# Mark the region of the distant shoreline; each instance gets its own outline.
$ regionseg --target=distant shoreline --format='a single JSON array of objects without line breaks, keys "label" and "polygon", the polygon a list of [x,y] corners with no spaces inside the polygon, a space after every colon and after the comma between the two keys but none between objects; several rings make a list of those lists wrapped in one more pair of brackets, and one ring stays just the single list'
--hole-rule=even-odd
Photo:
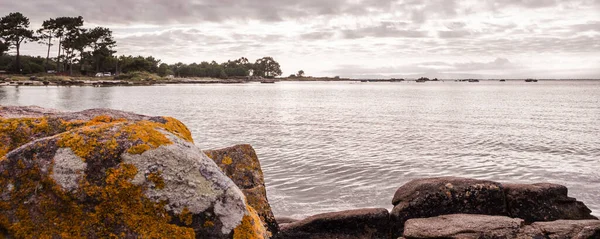
[{"label": "distant shoreline", "polygon": [[[257,83],[298,82],[347,82],[374,83],[393,82],[397,83],[406,82],[419,82],[418,79],[359,79],[341,78],[319,77],[304,77],[264,79],[260,78],[247,78],[249,79],[235,78],[220,79],[214,78],[177,78],[154,80],[115,80],[114,77],[68,77],[56,78],[52,77],[20,76],[0,76],[0,86],[99,86],[140,86],[163,85],[188,84],[234,84]],[[436,80],[419,81],[422,82],[467,82],[471,80],[474,82],[500,82],[504,81],[509,82],[523,82],[529,79],[440,79]],[[535,79],[538,81],[600,81],[600,79]]]}]

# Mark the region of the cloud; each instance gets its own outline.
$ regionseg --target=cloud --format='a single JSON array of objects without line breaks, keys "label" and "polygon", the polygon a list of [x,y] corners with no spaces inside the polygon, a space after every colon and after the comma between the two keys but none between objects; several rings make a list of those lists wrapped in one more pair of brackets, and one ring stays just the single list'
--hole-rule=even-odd
[{"label": "cloud", "polygon": [[473,77],[482,78],[511,77],[501,73],[516,72],[526,69],[522,66],[514,63],[505,58],[496,58],[495,60],[487,62],[459,62],[455,63],[441,62],[427,62],[413,63],[404,65],[383,67],[371,68],[353,65],[343,65],[332,71],[333,74],[346,75],[355,78],[415,78],[424,76],[442,78],[466,78]]},{"label": "cloud", "polygon": [[[118,45],[118,54],[152,55],[168,63],[182,62],[186,63],[215,60],[219,62],[244,56],[254,59],[265,56],[272,56],[279,60],[286,74],[296,72],[300,68],[317,75],[332,74],[343,76],[347,75],[416,73],[476,75],[495,75],[497,69],[503,69],[506,74],[537,74],[551,76],[558,73],[544,69],[549,66],[560,67],[563,73],[572,68],[583,76],[597,74],[600,57],[600,20],[597,13],[600,9],[600,0],[460,0],[259,0],[86,0],[0,0],[0,16],[19,10],[31,18],[33,28],[38,27],[42,21],[51,17],[82,15],[86,21],[86,28],[101,25],[112,29]],[[24,54],[45,55],[44,46],[37,44],[26,44],[22,50]],[[364,73],[347,70],[332,72],[348,65],[360,65],[353,68]],[[502,66],[503,60],[496,62],[494,56],[510,59],[509,64]]]},{"label": "cloud", "polygon": [[386,38],[423,38],[428,36],[428,31],[423,31],[411,29],[404,29],[405,23],[384,22],[380,22],[379,24],[372,26],[360,27],[358,28],[341,30],[342,37],[348,39],[355,39],[367,37]]}]

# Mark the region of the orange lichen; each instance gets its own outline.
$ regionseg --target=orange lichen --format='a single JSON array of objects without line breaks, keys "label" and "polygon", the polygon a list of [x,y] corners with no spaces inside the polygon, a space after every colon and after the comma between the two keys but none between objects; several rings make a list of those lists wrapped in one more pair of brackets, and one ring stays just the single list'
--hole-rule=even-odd
[{"label": "orange lichen", "polygon": [[204,222],[203,227],[207,228],[212,227],[216,226],[215,225],[214,222],[213,222],[209,220],[208,220]]},{"label": "orange lichen", "polygon": [[228,156],[226,156],[222,159],[222,163],[226,165],[231,165],[233,162],[232,158]]},{"label": "orange lichen", "polygon": [[98,125],[82,127],[63,134],[57,142],[58,146],[65,148],[67,147],[72,149],[74,153],[85,160],[94,153],[101,153],[101,155],[110,155],[115,153],[118,146],[114,134],[111,130],[114,125],[110,124],[100,124]]},{"label": "orange lichen", "polygon": [[248,214],[244,215],[242,222],[239,226],[234,229],[233,239],[258,239],[265,238],[265,235],[267,235],[267,232],[262,223],[258,215],[254,209],[250,206],[246,206],[247,210],[248,210]]},{"label": "orange lichen", "polygon": [[[150,186],[160,190],[165,187],[165,183],[159,171],[146,175],[147,183],[135,186],[131,181],[137,173],[137,169],[132,165],[124,164],[100,172],[104,176],[82,177],[77,192],[67,192],[51,178],[52,167],[44,171],[37,167],[35,156],[28,161],[19,160],[12,163],[3,161],[10,170],[4,170],[0,176],[0,189],[3,193],[8,190],[9,200],[0,200],[0,228],[5,228],[14,238],[117,238],[128,237],[151,238],[195,238],[193,229],[170,224],[172,220],[165,208],[166,202],[156,202],[143,195]],[[38,138],[61,134],[57,137],[56,146],[63,148],[71,148],[73,152],[84,160],[119,159],[124,149],[131,153],[140,154],[148,150],[172,143],[160,129],[192,142],[191,133],[181,122],[171,118],[165,118],[166,123],[147,121],[128,121],[124,119],[114,119],[108,116],[99,116],[89,121],[67,121],[55,118],[19,119],[0,119],[0,159],[7,160],[5,155],[12,150]],[[186,209],[178,216],[185,225],[192,225],[192,214]],[[42,148],[47,147],[37,143],[35,147]]]},{"label": "orange lichen", "polygon": [[173,118],[169,117],[162,117],[167,121],[163,126],[163,128],[167,130],[169,132],[178,136],[187,141],[191,143],[193,143],[193,139],[191,133],[187,127],[184,124],[177,120]]},{"label": "orange lichen", "polygon": [[153,183],[155,188],[161,190],[159,189],[164,189],[165,185],[164,179],[162,178],[161,173],[162,172],[156,172],[152,173],[149,173],[146,177],[148,181]]},{"label": "orange lichen", "polygon": [[[5,177],[0,178],[0,187],[6,187],[9,183],[15,185],[10,195],[10,201],[0,201],[0,227],[5,228],[16,238],[84,238],[88,237],[103,238],[121,238],[127,235],[142,238],[196,238],[193,229],[170,224],[171,218],[164,208],[165,202],[156,203],[143,195],[144,186],[132,185],[131,181],[138,171],[133,165],[123,164],[119,167],[107,170],[103,185],[95,185],[83,180],[80,185],[82,192],[88,198],[86,202],[96,202],[92,210],[86,209],[84,204],[80,204],[77,198],[61,189],[47,174],[42,174],[38,166],[27,167],[22,161],[16,165],[20,168],[16,183]],[[30,198],[35,198],[35,204],[23,204]]]},{"label": "orange lichen", "polygon": [[184,223],[184,225],[189,226],[192,224],[193,220],[193,216],[191,212],[189,211],[187,207],[185,207],[182,211],[180,215],[179,216],[180,221]]},{"label": "orange lichen", "polygon": [[37,138],[46,137],[53,133],[65,131],[62,127],[54,126],[49,123],[48,118],[45,117],[41,118],[30,118],[8,119],[0,118],[0,157],[5,155],[12,150],[17,148]]},{"label": "orange lichen", "polygon": [[133,147],[129,149],[128,153],[135,154],[141,154],[147,150],[156,148],[162,145],[168,145],[173,143],[163,133],[157,130],[157,128],[161,128],[162,124],[149,121],[140,121],[133,124],[129,124],[124,127],[123,132],[129,135],[129,140],[140,143],[142,143],[137,145],[147,145],[143,146]]}]

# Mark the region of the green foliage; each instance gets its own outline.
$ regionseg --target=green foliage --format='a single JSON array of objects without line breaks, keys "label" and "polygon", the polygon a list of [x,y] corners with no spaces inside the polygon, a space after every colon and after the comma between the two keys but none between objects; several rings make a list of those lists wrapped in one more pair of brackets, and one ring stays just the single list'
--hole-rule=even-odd
[{"label": "green foliage", "polygon": [[158,69],[158,72],[157,72],[159,76],[164,77],[168,75],[169,68],[168,64],[164,63],[160,64],[160,65]]},{"label": "green foliage", "polygon": [[0,40],[0,56],[4,55],[9,49],[9,45]]},{"label": "green foliage", "polygon": [[265,58],[258,59],[254,65],[254,75],[259,76],[270,78],[277,77],[275,76],[280,76],[282,73],[279,63],[275,61],[272,57],[263,57]]},{"label": "green foliage", "polygon": [[305,74],[306,73],[302,70],[300,70],[299,72],[298,70],[297,76],[299,77],[303,77]]},{"label": "green foliage", "polygon": [[20,59],[20,48],[21,44],[31,41],[35,40],[34,33],[33,31],[28,29],[30,23],[28,18],[23,15],[19,12],[14,12],[0,19],[0,38],[2,38],[4,43],[15,48],[17,55],[14,69],[12,70],[16,72],[20,72],[21,68]]}]

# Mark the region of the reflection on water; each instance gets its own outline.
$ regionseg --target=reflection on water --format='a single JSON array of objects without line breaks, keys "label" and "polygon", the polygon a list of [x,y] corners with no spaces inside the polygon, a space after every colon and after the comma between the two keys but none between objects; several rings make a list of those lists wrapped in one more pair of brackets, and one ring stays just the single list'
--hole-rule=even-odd
[{"label": "reflection on water", "polygon": [[600,88],[600,82],[542,82],[535,84],[520,82],[483,82],[476,84],[444,82],[422,84],[410,83],[293,83],[222,85],[193,85],[97,88],[89,87],[0,87],[0,105],[35,105],[66,110],[81,110],[91,108],[112,108],[152,115],[169,115],[180,119],[192,130],[196,143],[203,149],[222,147],[240,143],[252,143],[259,155],[266,179],[269,199],[276,215],[299,217],[316,213],[363,207],[391,207],[391,198],[397,187],[414,178],[440,176],[459,176],[510,182],[552,182],[567,185],[572,195],[590,206],[596,215],[600,214]]}]

